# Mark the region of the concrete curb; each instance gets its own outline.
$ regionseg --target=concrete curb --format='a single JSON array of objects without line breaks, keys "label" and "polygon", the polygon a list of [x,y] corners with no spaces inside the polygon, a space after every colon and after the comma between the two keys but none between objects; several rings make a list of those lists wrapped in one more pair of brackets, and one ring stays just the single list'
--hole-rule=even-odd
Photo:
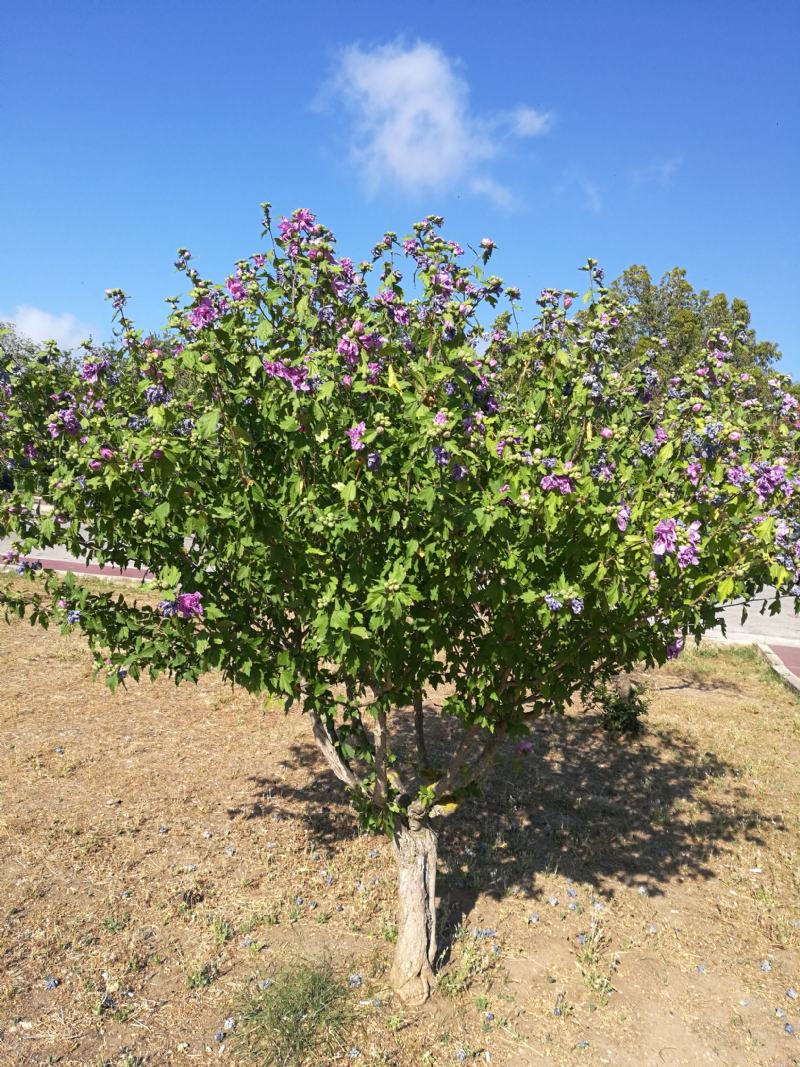
[{"label": "concrete curb", "polygon": [[[784,664],[780,658],[764,640],[762,635],[754,635],[750,637],[741,634],[730,638],[724,638],[704,635],[703,639],[722,646],[738,644],[755,646],[760,652],[770,668],[788,685],[800,694],[800,678],[796,675]],[[791,641],[782,639],[782,644],[787,647],[800,647],[800,641]]]},{"label": "concrete curb", "polygon": [[769,665],[776,674],[787,684],[800,694],[800,678],[796,675],[785,665],[777,654],[767,645],[761,643],[757,643],[756,647],[758,647]]}]

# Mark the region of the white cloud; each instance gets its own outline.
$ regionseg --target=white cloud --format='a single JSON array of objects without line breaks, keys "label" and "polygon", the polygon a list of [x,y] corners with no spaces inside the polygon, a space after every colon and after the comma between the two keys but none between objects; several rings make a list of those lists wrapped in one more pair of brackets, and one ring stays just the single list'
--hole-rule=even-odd
[{"label": "white cloud", "polygon": [[553,123],[550,115],[525,106],[495,118],[481,117],[470,111],[468,86],[445,53],[430,43],[419,42],[406,48],[398,43],[367,49],[356,46],[348,47],[340,56],[336,73],[328,88],[343,104],[353,122],[351,152],[370,192],[391,184],[415,193],[446,189],[464,181],[477,194],[486,195],[497,204],[510,206],[511,194],[483,169],[486,163],[497,157],[507,136],[530,137],[545,133]]},{"label": "white cloud", "polygon": [[531,107],[521,106],[512,113],[512,130],[518,137],[535,137],[548,133],[552,127],[554,119],[551,112],[543,112]]},{"label": "white cloud", "polygon": [[683,160],[679,157],[673,157],[631,170],[631,179],[634,185],[656,185],[662,187],[666,187],[679,169]]},{"label": "white cloud", "polygon": [[93,332],[89,325],[81,322],[72,313],[55,314],[33,306],[21,305],[12,313],[0,314],[0,320],[12,323],[19,334],[38,344],[51,339],[56,341],[60,348],[68,350],[75,348]]}]

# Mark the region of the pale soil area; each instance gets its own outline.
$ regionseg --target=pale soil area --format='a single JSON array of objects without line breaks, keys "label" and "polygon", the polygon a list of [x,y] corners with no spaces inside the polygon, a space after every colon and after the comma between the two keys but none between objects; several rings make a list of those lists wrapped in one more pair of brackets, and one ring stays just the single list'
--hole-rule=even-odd
[{"label": "pale soil area", "polygon": [[0,1065],[192,1064],[234,1054],[214,1038],[249,978],[271,974],[282,961],[328,953],[344,973],[364,976],[352,1002],[354,1022],[347,1048],[359,1049],[356,1063],[410,1066],[490,1062],[503,1065],[800,1064],[800,991],[800,703],[746,650],[688,654],[654,677],[648,729],[641,741],[617,741],[579,711],[535,726],[533,754],[504,750],[481,801],[466,803],[443,827],[440,844],[440,930],[447,953],[436,997],[421,1011],[407,1011],[385,988],[394,930],[394,865],[388,840],[360,835],[338,786],[322,765],[301,715],[285,716],[209,677],[197,687],[143,684],[112,695],[91,678],[90,660],[79,639],[0,623]]}]

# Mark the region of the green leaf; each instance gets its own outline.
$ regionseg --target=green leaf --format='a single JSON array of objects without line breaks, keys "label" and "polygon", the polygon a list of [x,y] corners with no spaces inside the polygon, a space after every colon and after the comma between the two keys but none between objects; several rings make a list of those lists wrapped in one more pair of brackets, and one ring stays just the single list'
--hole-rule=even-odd
[{"label": "green leaf", "polygon": [[212,408],[199,417],[195,424],[195,430],[200,438],[207,439],[211,437],[215,434],[220,419],[221,413],[220,409]]},{"label": "green leaf", "polygon": [[717,587],[717,598],[719,602],[724,602],[728,601],[733,593],[735,586],[734,578],[729,576],[722,580]]}]

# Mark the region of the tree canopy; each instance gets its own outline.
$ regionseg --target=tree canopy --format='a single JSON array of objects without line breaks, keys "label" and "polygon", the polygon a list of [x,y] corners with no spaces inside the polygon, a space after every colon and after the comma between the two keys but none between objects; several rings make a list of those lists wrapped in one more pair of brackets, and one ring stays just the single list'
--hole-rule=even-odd
[{"label": "tree canopy", "polygon": [[[164,347],[135,329],[121,291],[111,291],[124,360],[89,354],[80,366],[51,356],[19,373],[8,364],[0,388],[3,447],[18,471],[13,491],[0,498],[0,530],[17,541],[12,560],[33,584],[0,591],[6,610],[83,631],[109,684],[167,673],[180,683],[210,672],[305,711],[328,764],[345,785],[363,824],[394,836],[400,860],[401,916],[394,981],[406,996],[426,996],[435,955],[435,819],[467,792],[504,737],[523,738],[537,716],[561,710],[577,690],[638,663],[660,663],[719,619],[717,604],[773,584],[782,593],[800,594],[800,479],[797,466],[798,404],[779,375],[771,378],[766,399],[739,365],[747,340],[719,328],[665,377],[649,347],[632,355],[626,332],[632,311],[589,259],[584,311],[575,316],[572,290],[545,289],[532,328],[518,334],[504,313],[487,329],[479,318],[486,308],[520,317],[519,291],[485,270],[495,243],[484,237],[466,264],[464,248],[440,235],[441,219],[429,215],[403,240],[388,232],[361,265],[337,257],[333,235],[303,208],[273,227],[265,204],[266,252],[241,261],[222,285],[201,277],[184,249],[178,259],[191,284],[187,302],[175,301],[169,325],[174,343]],[[156,606],[116,592],[90,592],[71,576],[35,573],[25,554],[58,542],[80,557],[148,569],[163,598]],[[430,769],[424,747],[424,698],[436,690],[462,734],[446,764]],[[415,707],[419,752],[403,752],[396,728],[402,707]],[[34,509],[37,496],[53,504],[48,515]]]}]

